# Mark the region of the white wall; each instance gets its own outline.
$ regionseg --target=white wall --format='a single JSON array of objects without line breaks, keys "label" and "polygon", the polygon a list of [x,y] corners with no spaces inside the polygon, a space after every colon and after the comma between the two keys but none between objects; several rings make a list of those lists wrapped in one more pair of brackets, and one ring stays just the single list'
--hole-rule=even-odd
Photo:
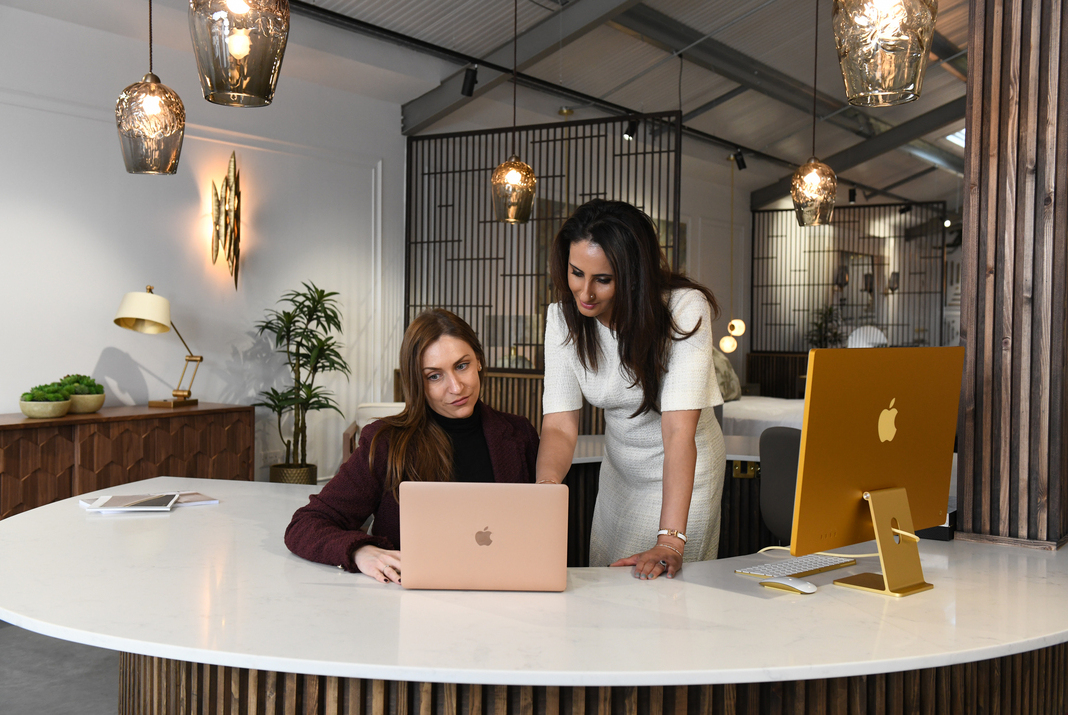
[{"label": "white wall", "polygon": [[[20,392],[72,372],[88,373],[106,385],[109,406],[169,397],[181,371],[183,348],[174,334],[149,336],[118,328],[111,322],[123,294],[151,285],[171,301],[172,318],[193,350],[205,357],[192,392],[203,401],[250,404],[264,387],[283,383],[283,365],[252,327],[283,292],[309,280],[339,293],[345,316],[345,355],[353,369],[353,377],[327,380],[347,417],[325,412],[310,420],[310,458],[331,474],[340,461],[340,435],[360,402],[389,399],[402,322],[404,141],[400,133],[400,104],[300,78],[311,76],[307,58],[328,41],[345,48],[374,42],[294,16],[290,47],[294,71],[283,70],[274,104],[264,109],[221,108],[202,99],[181,7],[156,6],[155,72],[183,98],[187,114],[186,135],[177,176],[131,176],[124,171],[114,120],[114,103],[120,91],[147,71],[147,44],[128,23],[113,32],[56,19],[61,3],[41,3],[53,16],[0,5],[0,67],[0,260],[0,412],[17,412]],[[211,180],[221,183],[231,151],[236,151],[242,191],[242,266],[237,291],[224,265],[209,262]],[[259,409],[256,436],[257,473],[280,445],[269,412]],[[387,72],[370,69],[362,76],[385,92],[396,92]],[[433,62],[426,78],[406,79],[415,89],[436,83]],[[358,58],[337,59],[359,70]]]},{"label": "white wall", "polygon": [[[688,230],[688,275],[712,289],[722,312],[713,325],[717,343],[727,332],[727,324],[733,318],[743,318],[748,328],[750,311],[751,221],[748,191],[743,191],[736,183],[734,197],[733,283],[731,269],[730,164],[724,159],[725,166],[710,172],[702,172],[703,178],[686,169],[689,162],[684,161],[684,178],[682,186],[681,213]],[[727,356],[742,382],[746,382],[744,357],[749,349],[749,332],[738,338],[738,348]]]}]

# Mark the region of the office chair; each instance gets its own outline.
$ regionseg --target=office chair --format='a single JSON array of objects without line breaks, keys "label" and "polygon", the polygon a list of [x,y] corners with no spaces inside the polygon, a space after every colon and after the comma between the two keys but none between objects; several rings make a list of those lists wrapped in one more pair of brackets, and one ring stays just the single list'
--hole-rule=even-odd
[{"label": "office chair", "polygon": [[801,433],[799,429],[781,426],[768,428],[761,433],[759,445],[760,467],[761,471],[760,500],[761,515],[768,529],[785,545],[789,544],[791,537]]}]

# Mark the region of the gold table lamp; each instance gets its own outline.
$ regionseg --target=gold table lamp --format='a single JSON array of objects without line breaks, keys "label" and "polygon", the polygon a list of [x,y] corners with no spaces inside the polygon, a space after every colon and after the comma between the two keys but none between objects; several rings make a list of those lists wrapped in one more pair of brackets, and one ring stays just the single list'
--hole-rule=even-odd
[{"label": "gold table lamp", "polygon": [[[188,352],[178,386],[172,393],[174,400],[152,400],[148,402],[149,407],[171,408],[178,407],[190,407],[198,404],[198,400],[191,397],[191,388],[200,364],[203,360],[202,356],[194,355],[170,319],[170,305],[167,299],[153,293],[153,286],[149,285],[144,293],[132,292],[125,294],[114,319],[115,325],[146,334],[156,334],[166,332],[172,328]],[[195,363],[188,387],[182,390],[182,385],[189,363]]]}]

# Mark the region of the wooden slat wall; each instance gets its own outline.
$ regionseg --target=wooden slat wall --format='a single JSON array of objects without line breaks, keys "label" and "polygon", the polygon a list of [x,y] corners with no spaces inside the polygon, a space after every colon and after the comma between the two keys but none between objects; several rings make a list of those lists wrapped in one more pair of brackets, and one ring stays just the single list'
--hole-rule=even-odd
[{"label": "wooden slat wall", "polygon": [[981,0],[971,3],[965,192],[962,334],[967,350],[962,398],[958,495],[958,534],[966,538],[1054,547],[1068,535],[1068,427],[1066,314],[1068,307],[1066,244],[1068,240],[1068,90],[1067,4],[1061,0]]},{"label": "wooden slat wall", "polygon": [[749,352],[746,356],[746,383],[760,384],[760,395],[792,399],[805,397],[803,393],[798,394],[798,378],[807,374],[808,353]]},{"label": "wooden slat wall", "polygon": [[1040,650],[973,663],[895,673],[816,680],[718,685],[650,687],[552,687],[419,683],[301,675],[204,665],[124,653],[120,655],[119,715],[681,715],[806,714],[835,715],[901,714],[960,715],[967,713],[1000,713],[1004,715],[1062,715],[1068,711],[1068,643]]}]

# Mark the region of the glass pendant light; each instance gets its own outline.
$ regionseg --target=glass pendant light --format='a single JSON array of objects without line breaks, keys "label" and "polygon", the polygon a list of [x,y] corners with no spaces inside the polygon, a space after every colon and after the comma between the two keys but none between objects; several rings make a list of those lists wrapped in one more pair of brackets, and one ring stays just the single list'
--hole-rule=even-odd
[{"label": "glass pendant light", "polygon": [[513,48],[513,129],[511,138],[512,152],[509,159],[497,166],[491,177],[491,195],[496,221],[514,224],[524,224],[530,219],[537,179],[531,167],[520,160],[515,151],[516,103],[516,68],[518,24],[518,0],[515,0]]},{"label": "glass pendant light", "polygon": [[938,0],[835,0],[833,6],[833,23],[837,48],[849,103],[853,105],[874,107],[891,106],[915,100],[919,97],[932,41]]},{"label": "glass pendant light", "polygon": [[135,174],[174,174],[177,170],[184,133],[185,116],[183,103],[174,91],[161,83],[160,78],[153,73],[152,36],[152,6],[149,0],[149,71],[141,80],[125,88],[116,101],[116,123],[123,157],[127,172]]},{"label": "glass pendant light", "polygon": [[205,100],[225,106],[248,107],[268,106],[272,101],[287,41],[290,15],[288,0],[189,0],[189,19],[193,46]]},{"label": "glass pendant light", "polygon": [[794,205],[796,218],[800,226],[813,226],[822,225],[830,222],[835,203],[837,187],[837,179],[833,170],[815,157],[817,89],[816,87],[818,59],[818,17],[819,1],[816,0],[816,23],[814,55],[812,149],[812,155],[808,161],[797,169],[791,180],[791,197]]}]

